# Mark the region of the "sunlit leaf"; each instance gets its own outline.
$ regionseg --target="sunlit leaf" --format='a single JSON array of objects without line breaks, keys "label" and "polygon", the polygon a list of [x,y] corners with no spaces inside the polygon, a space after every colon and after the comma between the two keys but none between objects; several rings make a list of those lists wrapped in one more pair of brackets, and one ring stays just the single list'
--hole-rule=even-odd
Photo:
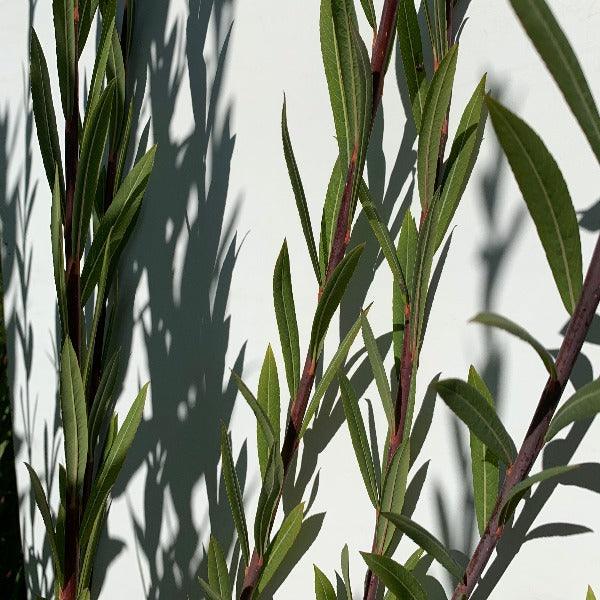
[{"label": "sunlit leaf", "polygon": [[[259,380],[257,398],[258,403],[263,409],[271,425],[277,445],[279,445],[280,431],[280,392],[276,361],[270,344],[267,349],[261,370]],[[274,440],[269,441],[265,436],[260,425],[257,426],[257,444],[260,469],[263,476],[268,458],[269,449]]]},{"label": "sunlit leaf", "polygon": [[336,596],[335,591],[331,583],[324,573],[314,564],[315,584],[315,590],[316,600],[336,600]]},{"label": "sunlit leaf", "polygon": [[215,537],[211,534],[208,549],[208,575],[210,587],[218,593],[222,600],[231,600],[232,596],[231,584],[226,561],[224,553],[220,545]]},{"label": "sunlit leaf", "polygon": [[407,600],[427,600],[427,595],[418,580],[404,567],[388,557],[362,552],[360,552],[368,566],[373,572],[398,599]]},{"label": "sunlit leaf", "polygon": [[74,16],[74,0],[53,0],[53,10],[57,65],[64,117],[68,119],[72,116],[75,90],[77,61],[76,52]]},{"label": "sunlit leaf", "polygon": [[256,513],[254,529],[254,534],[256,549],[260,556],[264,556],[269,546],[269,536],[271,529],[278,500],[283,482],[284,471],[281,456],[278,448],[274,444],[270,450],[264,477],[263,478]]}]

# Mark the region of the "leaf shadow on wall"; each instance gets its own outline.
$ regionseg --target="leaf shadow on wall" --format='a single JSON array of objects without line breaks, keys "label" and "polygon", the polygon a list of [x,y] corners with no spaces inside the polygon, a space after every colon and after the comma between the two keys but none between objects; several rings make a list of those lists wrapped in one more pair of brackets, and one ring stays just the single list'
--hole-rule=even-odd
[{"label": "leaf shadow on wall", "polygon": [[[174,3],[152,0],[137,12],[130,75],[135,90],[136,114],[141,114],[143,94],[147,95],[151,118],[141,134],[140,151],[145,150],[150,126],[159,151],[135,237],[123,261],[120,274],[122,314],[131,316],[122,322],[117,336],[122,358],[131,355],[136,330],[141,332],[151,383],[151,418],[143,420],[113,495],[127,495],[126,485],[141,467],[146,467],[142,515],[129,504],[139,575],[146,599],[173,598],[198,595],[197,575],[206,575],[204,542],[212,529],[225,549],[233,544],[233,523],[217,470],[220,454],[220,423],[229,423],[236,395],[228,367],[242,371],[244,347],[226,365],[230,326],[226,305],[239,247],[236,230],[237,205],[225,215],[230,169],[235,140],[230,130],[232,103],[223,96],[222,86],[228,62],[234,0],[189,1],[187,14],[172,17]],[[182,140],[173,133],[175,112],[183,97],[190,103],[195,127]],[[142,307],[132,302],[137,288],[147,289],[147,300]],[[246,468],[246,453],[244,447],[237,462],[243,488]],[[103,573],[107,565],[102,562],[105,536],[95,572]],[[186,65],[189,75],[189,91],[186,85]]]}]

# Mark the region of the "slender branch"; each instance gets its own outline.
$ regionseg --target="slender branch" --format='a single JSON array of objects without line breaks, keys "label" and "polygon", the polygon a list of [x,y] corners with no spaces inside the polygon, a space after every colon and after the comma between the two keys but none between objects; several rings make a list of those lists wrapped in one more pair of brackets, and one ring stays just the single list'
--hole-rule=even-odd
[{"label": "slender branch", "polygon": [[[66,187],[64,236],[66,260],[66,282],[68,334],[73,345],[79,364],[82,364],[81,326],[82,322],[80,284],[80,255],[79,248],[73,246],[72,242],[74,197],[79,157],[79,110],[77,46],[79,23],[79,11],[78,0],[74,1],[75,66],[73,76],[73,95],[71,99],[71,114],[67,116],[65,124],[65,165]],[[79,531],[81,510],[79,492],[75,486],[69,485],[66,490],[64,587],[61,593],[61,600],[75,600],[79,575]]]},{"label": "slender branch", "polygon": [[[381,22],[373,45],[371,66],[373,79],[373,100],[371,126],[381,102],[384,81],[388,58],[394,38],[394,31],[399,0],[385,0],[382,12]],[[281,455],[284,466],[284,478],[287,473],[300,442],[299,434],[315,379],[316,365],[309,354],[306,359],[298,390],[290,408],[290,415],[283,442]],[[348,167],[343,195],[332,243],[332,250],[328,260],[326,275],[327,280],[343,258],[350,238],[350,215],[351,193],[356,174],[360,166],[357,161],[357,149],[355,148]],[[245,572],[240,600],[244,600],[252,597],[262,571],[262,559],[254,549],[250,563]]]},{"label": "slender branch", "polygon": [[514,486],[524,480],[527,476],[544,445],[544,439],[550,423],[586,337],[600,300],[600,236],[596,244],[586,276],[580,297],[566,332],[556,360],[557,380],[548,379],[542,393],[534,415],[515,462],[508,469],[495,506],[486,528],[468,564],[462,580],[454,591],[452,599],[457,600],[470,596],[503,533],[503,527],[500,523],[500,512],[507,497]]}]

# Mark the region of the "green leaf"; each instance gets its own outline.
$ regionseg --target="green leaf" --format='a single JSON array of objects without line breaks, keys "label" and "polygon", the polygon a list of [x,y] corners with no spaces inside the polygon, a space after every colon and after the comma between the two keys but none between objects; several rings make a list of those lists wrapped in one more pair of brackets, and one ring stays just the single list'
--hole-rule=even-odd
[{"label": "green leaf", "polygon": [[306,198],[302,182],[295,158],[288,129],[286,107],[285,95],[282,111],[281,125],[284,154],[288,172],[292,186],[303,231],[308,250],[318,284],[322,285],[322,279],[312,226]]},{"label": "green leaf", "polygon": [[348,378],[340,371],[339,378],[340,388],[344,411],[355,453],[366,489],[370,499],[374,507],[378,509],[379,503],[379,491],[373,463],[372,453],[369,444],[364,423],[358,403],[358,399]]},{"label": "green leaf", "polygon": [[279,450],[276,445],[272,445],[270,450],[264,477],[263,478],[257,508],[255,520],[254,531],[255,544],[259,556],[264,557],[269,545],[269,536],[277,507],[279,497],[283,483],[284,471],[283,464]]},{"label": "green leaf", "polygon": [[359,198],[365,215],[378,242],[392,272],[396,285],[400,287],[401,292],[406,300],[408,296],[407,283],[393,241],[386,225],[381,221],[366,185],[363,180],[359,190]]},{"label": "green leaf", "polygon": [[77,60],[76,53],[74,18],[74,0],[53,0],[53,12],[58,74],[64,115],[67,120],[72,116],[75,93]]},{"label": "green leaf", "polygon": [[132,229],[132,224],[137,217],[147,187],[148,181],[153,169],[156,150],[154,145],[136,164],[128,174],[119,188],[108,209],[101,219],[85,261],[81,277],[82,303],[86,302],[100,278],[105,250],[108,245],[111,267],[111,271],[117,262],[123,247]]},{"label": "green leaf", "polygon": [[299,385],[300,375],[300,360],[299,339],[292,285],[287,241],[284,240],[280,253],[276,262],[273,279],[273,294],[275,311],[290,396],[294,398]]},{"label": "green leaf", "polygon": [[443,544],[429,532],[421,526],[407,517],[400,514],[386,513],[382,513],[383,517],[389,520],[404,534],[405,534],[433,558],[439,562],[444,568],[458,580],[463,576],[463,570],[451,556]]},{"label": "green leaf", "polygon": [[33,495],[43,520],[45,526],[47,538],[50,548],[55,577],[56,577],[60,588],[62,588],[63,582],[63,576],[59,551],[52,518],[48,503],[40,481],[36,473],[28,463],[24,463],[27,469],[29,474]]},{"label": "green leaf", "polygon": [[577,218],[566,183],[558,166],[540,138],[525,122],[487,95],[486,100],[491,119],[498,138],[503,148],[537,230],[565,308],[572,314],[580,294],[582,283],[582,269],[581,248]]},{"label": "green leaf", "polygon": [[119,143],[125,106],[125,70],[120,39],[117,29],[113,27],[111,45],[108,60],[107,69],[108,79],[117,81],[116,91],[113,104],[113,113],[111,121],[111,140],[110,147],[116,149]]},{"label": "green leaf", "polygon": [[115,84],[113,80],[102,93],[97,105],[93,107],[83,132],[83,137],[75,187],[73,211],[73,223],[72,240],[73,248],[81,253],[84,248],[92,209],[108,135]]},{"label": "green leaf", "polygon": [[66,467],[67,485],[78,490],[82,484],[85,471],[88,449],[87,415],[84,389],[77,358],[71,340],[68,336],[64,343],[61,355],[60,382],[61,413],[64,433],[64,447]]},{"label": "green leaf", "polygon": [[293,545],[301,529],[304,512],[304,503],[300,503],[286,515],[279,530],[274,537],[267,551],[264,564],[258,585],[258,591],[260,595],[283,561],[285,557]]},{"label": "green leaf", "polygon": [[[334,120],[342,166],[349,165],[356,147],[357,160],[356,164],[361,165],[368,138],[367,132],[370,127],[371,113],[372,75],[367,51],[358,33],[356,16],[353,3],[349,0],[321,0],[320,29],[321,49]],[[359,177],[355,177],[355,188],[358,189]]]},{"label": "green leaf", "polygon": [[425,552],[422,548],[417,548],[409,557],[405,562],[404,567],[409,571],[413,571],[416,567]]},{"label": "green leaf", "polygon": [[[471,462],[473,486],[473,494],[478,527],[481,536],[490,518],[497,499],[499,487],[499,470],[497,460],[476,435],[471,432],[470,437]],[[468,383],[476,389],[493,409],[494,403],[492,395],[485,383],[472,365],[469,370]]]},{"label": "green leaf", "polygon": [[255,397],[251,391],[236,372],[232,371],[232,375],[240,392],[254,413],[258,424],[262,431],[269,448],[269,453],[271,448],[277,441],[273,427],[265,410]]},{"label": "green leaf", "polygon": [[374,6],[372,0],[361,0],[361,4],[365,15],[370,26],[375,31],[377,30],[377,26],[376,17]]},{"label": "green leaf", "polygon": [[341,565],[342,573],[346,595],[346,600],[353,600],[351,588],[350,576],[349,569],[349,551],[348,546],[349,545],[345,544],[342,550],[341,557]]},{"label": "green leaf", "polygon": [[361,323],[362,335],[377,387],[390,428],[394,428],[394,406],[384,364],[378,349],[373,332],[366,316],[361,314]]},{"label": "green leaf", "polygon": [[66,336],[68,331],[68,317],[64,261],[63,240],[63,234],[61,208],[60,174],[57,166],[55,173],[55,178],[52,198],[51,217],[51,238],[54,276],[58,307],[59,311],[63,335]]},{"label": "green leaf", "polygon": [[131,445],[142,417],[148,386],[146,383],[142,388],[133,403],[121,427],[116,434],[113,441],[107,449],[106,455],[100,466],[98,475],[93,484],[89,500],[82,518],[80,539],[81,545],[85,546],[90,536],[94,522],[107,499],[111,489],[115,482]]},{"label": "green leaf", "polygon": [[79,16],[80,14],[78,33],[78,53],[80,57],[85,46],[92,23],[94,19],[99,2],[99,0],[79,0]]},{"label": "green leaf", "polygon": [[314,564],[315,584],[315,592],[316,600],[336,600],[336,596],[335,591],[331,583],[324,573]]},{"label": "green leaf", "polygon": [[519,502],[528,492],[534,484],[543,482],[559,476],[578,468],[581,465],[568,465],[552,467],[544,470],[522,481],[513,487],[505,497],[499,518],[500,524],[506,523],[516,508]]},{"label": "green leaf", "polygon": [[406,79],[416,130],[419,131],[421,126],[421,120],[424,109],[429,83],[426,75],[420,31],[414,0],[400,0],[398,8],[397,34],[403,68]]},{"label": "green leaf", "polygon": [[88,101],[86,109],[86,116],[84,120],[84,129],[88,116],[93,112],[92,110],[101,97],[102,89],[106,75],[108,59],[110,53],[112,42],[112,34],[115,27],[114,15],[111,20],[103,23],[102,33],[96,57],[88,94]]},{"label": "green leaf", "polygon": [[486,399],[476,388],[459,379],[448,379],[437,382],[436,387],[438,393],[451,410],[465,423],[473,434],[478,437],[497,458],[506,465],[511,465],[516,456],[516,449],[514,443],[495,412]]},{"label": "green leaf", "polygon": [[467,104],[465,108],[455,135],[449,157],[445,168],[441,186],[440,203],[440,213],[438,221],[436,236],[436,250],[441,245],[467,185],[478,153],[486,118],[485,105],[484,106],[486,76],[484,75]]},{"label": "green leaf", "polygon": [[413,285],[411,299],[412,304],[410,317],[411,333],[411,343],[413,354],[417,357],[423,340],[423,325],[428,293],[431,270],[435,251],[435,242],[440,204],[439,199],[439,193],[436,192],[426,217],[422,223],[418,235],[415,267],[414,265]]},{"label": "green leaf", "polygon": [[570,44],[551,11],[544,0],[511,0],[511,4],[527,33],[559,87],[588,140],[596,156],[600,161],[600,117],[591,92],[580,65]]},{"label": "green leaf", "polygon": [[[397,449],[391,462],[384,473],[383,479],[381,499],[381,513],[401,513],[404,502],[409,467],[410,451],[410,445],[408,442],[403,444]],[[395,526],[386,519],[380,517],[377,519],[375,539],[377,549],[381,554],[385,554],[392,540],[395,530]]]},{"label": "green leaf", "polygon": [[578,390],[565,403],[557,412],[551,422],[545,437],[545,441],[547,442],[554,438],[558,432],[572,423],[593,417],[600,412],[600,378],[587,384]]},{"label": "green leaf", "polygon": [[114,397],[119,371],[119,361],[120,353],[118,348],[106,363],[105,363],[100,381],[90,409],[88,422],[89,436],[89,443],[90,447],[95,447],[96,442],[101,430],[102,425],[106,420],[109,408]]},{"label": "green leaf", "polygon": [[[263,409],[271,425],[277,445],[279,448],[280,430],[280,392],[276,361],[271,346],[269,345],[266,352],[259,378],[257,398],[257,402]],[[274,440],[268,441],[262,430],[262,426],[257,426],[257,445],[261,475],[264,476],[268,455],[269,449]]]},{"label": "green leaf", "polygon": [[101,535],[106,513],[106,504],[98,514],[94,523],[90,538],[85,548],[79,576],[78,587],[78,600],[89,588],[92,573],[97,551],[98,543]]},{"label": "green leaf", "polygon": [[439,61],[445,56],[448,49],[447,27],[446,26],[447,21],[446,14],[446,0],[434,0],[435,31],[435,35],[437,47],[436,53]]},{"label": "green leaf", "polygon": [[364,244],[361,244],[346,254],[346,255],[335,269],[324,286],[322,294],[316,309],[312,327],[309,351],[312,359],[316,362],[321,350],[323,340],[326,334],[330,321],[338,307],[349,281],[353,274],[361,254],[364,248]]},{"label": "green leaf", "polygon": [[591,587],[589,585],[588,587],[586,596],[586,600],[596,600],[596,597]]},{"label": "green leaf", "polygon": [[361,327],[361,319],[362,315],[367,316],[370,306],[363,310],[338,347],[329,365],[323,374],[317,385],[312,399],[306,411],[299,437],[302,438],[318,408],[320,402],[329,387],[336,377],[342,365],[345,361],[348,353]]},{"label": "green leaf", "polygon": [[211,587],[205,580],[199,577],[198,580],[205,594],[209,600],[223,600],[219,594],[214,590]]},{"label": "green leaf", "polygon": [[486,313],[480,313],[471,319],[472,322],[498,328],[510,333],[528,344],[533,348],[541,359],[549,374],[552,379],[557,380],[557,375],[556,368],[553,357],[550,354],[537,340],[521,327],[512,321],[502,316],[495,313],[488,312]]},{"label": "green leaf", "polygon": [[420,583],[407,569],[390,558],[383,556],[360,552],[368,566],[384,584],[398,599],[407,600],[427,600],[427,596]]},{"label": "green leaf", "polygon": [[319,245],[319,263],[321,275],[321,281],[325,280],[326,272],[339,211],[343,195],[344,188],[346,180],[346,174],[342,168],[339,155],[334,165],[330,178],[323,207]]},{"label": "green leaf", "polygon": [[432,204],[436,183],[436,176],[442,126],[446,116],[450,102],[457,59],[458,46],[454,45],[449,51],[442,61],[434,75],[428,91],[423,113],[417,153],[417,170],[419,194],[422,206],[427,209]]},{"label": "green leaf", "polygon": [[[418,233],[414,219],[409,209],[407,209],[404,215],[399,237],[398,248],[398,254],[402,270],[405,274],[407,286],[410,291],[412,300],[412,294],[414,290],[414,272],[417,255],[417,247]],[[394,361],[397,373],[400,365],[404,336],[406,303],[397,285],[393,287],[393,293],[392,301],[393,323],[393,337]]]},{"label": "green leaf", "polygon": [[123,171],[129,146],[132,124],[133,108],[134,104],[132,99],[129,104],[129,107],[125,121],[125,124],[119,147],[117,162],[115,173],[115,185],[120,186]]},{"label": "green leaf", "polygon": [[42,158],[46,174],[50,188],[53,189],[55,182],[55,172],[58,168],[60,185],[60,197],[64,200],[64,185],[61,153],[54,109],[52,99],[52,95],[47,64],[44,54],[35,30],[32,27],[30,46],[30,81],[32,97],[32,104]]},{"label": "green leaf", "polygon": [[[104,313],[106,299],[108,272],[110,264],[110,256],[109,252],[110,248],[111,232],[109,232],[104,254],[100,278],[99,279],[95,305],[90,333],[88,338],[84,362],[83,381],[84,385],[84,389],[88,389],[89,380],[91,371],[97,332],[101,315]],[[103,344],[104,340],[99,340],[99,344]]]},{"label": "green leaf", "polygon": [[210,537],[208,552],[208,575],[210,587],[218,592],[219,596],[224,600],[231,600],[232,596],[231,583],[229,579],[229,574],[224,553],[216,538],[212,534]]},{"label": "green leaf", "polygon": [[246,567],[249,563],[250,556],[247,525],[244,511],[242,494],[234,463],[228,434],[226,428],[222,425],[221,432],[221,447],[222,469],[226,492],[231,509],[233,519],[237,532],[243,558]]}]

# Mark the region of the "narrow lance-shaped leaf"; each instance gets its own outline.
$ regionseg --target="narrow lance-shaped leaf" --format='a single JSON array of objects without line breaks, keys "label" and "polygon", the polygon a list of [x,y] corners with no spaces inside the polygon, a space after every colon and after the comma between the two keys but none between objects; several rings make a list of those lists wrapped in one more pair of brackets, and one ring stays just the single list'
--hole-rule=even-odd
[{"label": "narrow lance-shaped leaf", "polygon": [[[475,434],[471,432],[470,437],[471,463],[473,486],[473,494],[478,527],[481,536],[490,518],[498,495],[499,483],[499,472],[498,461]],[[485,383],[472,365],[468,377],[468,383],[476,389],[493,409],[494,403],[492,395]]]},{"label": "narrow lance-shaped leaf", "polygon": [[[381,498],[381,512],[400,514],[404,503],[409,466],[410,456],[410,444],[408,440],[397,449],[391,462],[384,473],[383,480]],[[378,552],[384,554],[388,548],[391,542],[395,531],[395,527],[389,520],[380,517],[377,519],[375,539]]]},{"label": "narrow lance-shaped leaf", "polygon": [[596,600],[596,597],[590,585],[587,589],[586,600]]},{"label": "narrow lance-shaped leaf", "polygon": [[367,492],[375,509],[379,506],[379,491],[373,463],[372,453],[368,440],[364,423],[358,403],[358,399],[348,378],[341,372],[339,376],[340,388],[344,411],[353,446],[360,470]]},{"label": "narrow lance-shaped leaf", "polygon": [[491,119],[499,141],[503,148],[539,235],[563,303],[571,315],[581,292],[582,282],[582,263],[579,230],[576,215],[566,183],[558,166],[540,138],[525,122],[487,95],[486,100]]},{"label": "narrow lance-shaped leaf", "polygon": [[416,130],[419,132],[429,83],[426,75],[420,31],[414,0],[400,0],[398,7],[398,18],[397,22],[398,36],[398,41],[403,68],[406,79]]},{"label": "narrow lance-shaped leaf", "polygon": [[368,566],[384,584],[398,599],[407,600],[427,600],[427,595],[418,580],[404,567],[388,557],[362,552],[360,552]]},{"label": "narrow lance-shaped leaf", "polygon": [[133,403],[121,427],[116,434],[100,466],[98,475],[93,485],[89,500],[82,518],[80,539],[82,547],[86,545],[99,510],[101,510],[120,471],[128,451],[132,443],[142,417],[148,384],[145,384]]},{"label": "narrow lance-shaped leaf", "polygon": [[263,407],[257,400],[238,374],[232,371],[232,375],[240,392],[254,413],[257,420],[257,422],[261,429],[270,450],[276,440],[275,433],[268,416]]},{"label": "narrow lance-shaped leaf", "polygon": [[546,442],[550,441],[560,431],[572,423],[593,417],[600,412],[600,378],[589,383],[578,390],[565,403],[556,413],[550,424],[548,431],[545,437]]},{"label": "narrow lance-shaped leaf", "polygon": [[437,382],[436,387],[438,393],[451,410],[465,423],[473,434],[477,436],[496,457],[506,465],[512,464],[516,455],[516,449],[513,441],[493,409],[488,402],[474,387],[459,379],[448,379]]},{"label": "narrow lance-shaped leaf", "polygon": [[322,279],[314,236],[307,202],[302,182],[296,161],[288,129],[286,105],[286,101],[284,96],[281,121],[282,139],[285,159],[289,176],[294,194],[303,232],[310,257],[318,284],[322,285]]},{"label": "narrow lance-shaped leaf", "polygon": [[254,531],[255,544],[259,556],[264,556],[267,550],[269,543],[269,537],[278,500],[283,482],[283,465],[280,453],[279,448],[273,445],[270,450],[264,477],[263,478],[257,508],[255,520]]},{"label": "narrow lance-shaped leaf", "polygon": [[424,208],[428,208],[432,203],[436,184],[436,177],[442,125],[445,119],[450,102],[459,46],[454,45],[447,53],[433,77],[429,88],[423,113],[417,153],[417,169],[419,193],[421,204]]},{"label": "narrow lance-shaped leaf", "polygon": [[[398,243],[398,254],[402,270],[405,274],[408,289],[410,292],[410,300],[412,303],[412,295],[414,292],[414,272],[417,255],[417,247],[418,233],[415,221],[409,209],[407,209],[404,216]],[[406,302],[398,286],[394,286],[392,297],[393,339],[394,363],[398,377],[404,336]]]},{"label": "narrow lance-shaped leaf", "polygon": [[392,239],[386,225],[381,221],[366,185],[363,180],[359,190],[359,198],[365,215],[387,261],[395,281],[395,285],[399,286],[400,290],[403,295],[406,303],[408,296],[407,283]]},{"label": "narrow lance-shaped leaf", "polygon": [[300,376],[300,360],[299,339],[292,285],[287,240],[284,241],[276,263],[273,278],[273,294],[275,311],[290,396],[294,397],[299,384]]},{"label": "narrow lance-shaped leaf", "polygon": [[511,0],[511,4],[527,33],[559,87],[588,140],[598,160],[600,161],[600,116],[584,74],[573,50],[566,37],[548,6],[544,0]]},{"label": "narrow lance-shaped leaf", "polygon": [[234,524],[236,528],[243,558],[245,565],[248,565],[250,560],[248,533],[241,490],[234,463],[228,434],[226,428],[222,425],[221,434],[221,447],[222,469],[226,492],[232,513]]},{"label": "narrow lance-shaped leaf", "polygon": [[30,477],[31,487],[37,505],[44,523],[47,537],[50,548],[55,577],[56,577],[60,588],[63,583],[62,564],[60,558],[54,526],[50,510],[42,485],[36,473],[28,463],[24,463],[27,469]]},{"label": "narrow lance-shaped leaf", "polygon": [[78,600],[83,599],[85,592],[89,587],[94,563],[96,556],[98,544],[101,535],[106,514],[106,506],[103,506],[102,510],[99,511],[93,526],[89,541],[86,546],[80,570],[78,585]]},{"label": "narrow lance-shaped leaf", "polygon": [[118,349],[105,363],[100,381],[90,409],[88,423],[90,447],[95,447],[96,442],[102,426],[106,421],[108,410],[114,397],[118,374],[119,374],[119,359],[120,353]]},{"label": "narrow lance-shaped leaf", "polygon": [[335,591],[331,583],[325,574],[314,564],[315,584],[315,592],[316,600],[336,600],[336,596]]},{"label": "narrow lance-shaped leaf", "polygon": [[77,64],[74,19],[74,0],[53,0],[53,12],[58,74],[64,115],[66,119],[70,118],[73,110]]},{"label": "narrow lance-shaped leaf", "polygon": [[68,317],[64,261],[63,240],[63,232],[61,216],[61,205],[60,174],[57,166],[55,173],[55,179],[52,197],[51,218],[51,235],[54,277],[57,296],[57,301],[62,329],[63,337],[68,333]]},{"label": "narrow lance-shaped leaf", "polygon": [[343,170],[339,155],[334,165],[327,188],[323,209],[321,223],[321,228],[319,244],[319,263],[321,275],[321,280],[324,281],[325,277],[333,240],[346,179],[346,174]]},{"label": "narrow lance-shaped leaf", "polygon": [[[81,276],[82,302],[86,302],[99,280],[102,268],[104,253],[108,243],[111,267],[118,260],[121,250],[131,231],[131,226],[137,216],[153,167],[157,146],[153,146],[136,164],[128,174],[119,188],[108,209],[101,219],[85,261]],[[107,241],[110,233],[110,243]]]},{"label": "narrow lance-shaped leaf", "polygon": [[317,385],[312,399],[307,409],[299,436],[301,439],[304,434],[318,408],[320,401],[335,378],[346,359],[348,353],[361,327],[361,315],[367,316],[370,306],[362,312],[339,345],[332,359]]},{"label": "narrow lance-shaped leaf", "polygon": [[201,587],[208,600],[223,600],[219,594],[203,579],[199,576],[198,580]]},{"label": "narrow lance-shaped leaf", "polygon": [[394,407],[386,372],[373,332],[366,316],[361,314],[361,326],[363,339],[381,401],[387,418],[389,427],[393,429],[394,423]]},{"label": "narrow lance-shaped leaf", "polygon": [[369,24],[374,31],[376,31],[377,27],[375,9],[373,4],[373,0],[361,0],[361,5],[363,9],[365,15]]},{"label": "narrow lance-shaped leaf", "polygon": [[341,567],[344,584],[346,595],[346,600],[353,600],[351,588],[350,576],[349,567],[349,551],[348,546],[349,545],[345,544],[342,550],[341,555]]},{"label": "narrow lance-shaped leaf", "polygon": [[578,468],[581,465],[567,465],[548,468],[524,480],[513,487],[507,495],[504,500],[503,506],[501,510],[499,519],[501,524],[506,522],[511,516],[520,500],[523,499],[533,485],[560,476]]},{"label": "narrow lance-shaped leaf", "polygon": [[67,481],[68,486],[78,489],[83,483],[87,457],[88,447],[87,415],[84,388],[76,354],[68,336],[64,343],[61,355],[60,384],[61,414],[64,433],[65,457]]},{"label": "narrow lance-shaped leaf", "polygon": [[424,528],[407,517],[399,514],[387,513],[382,513],[383,517],[391,521],[401,532],[405,534],[437,561],[450,573],[458,580],[463,576],[463,569],[451,556],[448,551],[442,543]]},{"label": "narrow lance-shaped leaf", "polygon": [[353,274],[361,254],[364,248],[364,244],[361,244],[346,254],[346,255],[332,273],[325,285],[315,313],[311,334],[309,349],[312,358],[315,362],[320,353],[323,340],[325,336],[332,317],[339,305],[349,281]]},{"label": "narrow lance-shaped leaf", "polygon": [[97,10],[99,2],[99,0],[79,0],[79,15],[80,15],[78,31],[78,53],[80,57],[86,43],[89,32]]},{"label": "narrow lance-shaped leaf", "polygon": [[55,170],[59,171],[60,197],[64,203],[64,188],[63,171],[60,147],[47,63],[36,32],[32,28],[30,46],[30,81],[32,97],[32,104],[42,158],[46,174],[50,188],[53,189],[55,182]]},{"label": "narrow lance-shaped leaf", "polygon": [[512,321],[498,314],[488,312],[486,313],[480,313],[471,319],[471,322],[477,323],[498,328],[510,333],[528,344],[534,349],[542,361],[551,378],[556,380],[557,376],[555,363],[553,358],[543,345],[524,329]]},{"label": "narrow lance-shaped leaf", "polygon": [[75,187],[73,211],[73,221],[72,240],[73,248],[83,252],[92,209],[108,135],[115,83],[113,81],[107,86],[90,116],[83,131],[83,137]]},{"label": "narrow lance-shaped leaf", "polygon": [[224,553],[220,545],[215,537],[211,534],[210,538],[208,552],[208,573],[209,583],[212,589],[217,591],[222,600],[231,600],[232,596],[231,584],[226,561]]},{"label": "narrow lance-shaped leaf", "polygon": [[[259,379],[257,398],[258,403],[263,409],[271,425],[277,445],[279,445],[280,433],[280,392],[276,361],[270,345],[269,345],[266,352],[260,374]],[[257,444],[260,469],[263,476],[268,458],[268,454],[271,443],[267,439],[264,434],[260,425],[257,425]]]},{"label": "narrow lance-shaped leaf", "polygon": [[486,118],[486,114],[484,101],[485,93],[486,75],[484,75],[466,106],[457,129],[445,169],[441,186],[440,201],[440,211],[436,235],[436,250],[441,245],[469,180],[478,153]]},{"label": "narrow lance-shaped leaf", "polygon": [[272,578],[288,553],[292,547],[301,530],[304,513],[304,504],[300,503],[285,516],[280,528],[270,544],[265,558],[265,562],[258,585],[258,593],[262,593],[268,583]]}]

